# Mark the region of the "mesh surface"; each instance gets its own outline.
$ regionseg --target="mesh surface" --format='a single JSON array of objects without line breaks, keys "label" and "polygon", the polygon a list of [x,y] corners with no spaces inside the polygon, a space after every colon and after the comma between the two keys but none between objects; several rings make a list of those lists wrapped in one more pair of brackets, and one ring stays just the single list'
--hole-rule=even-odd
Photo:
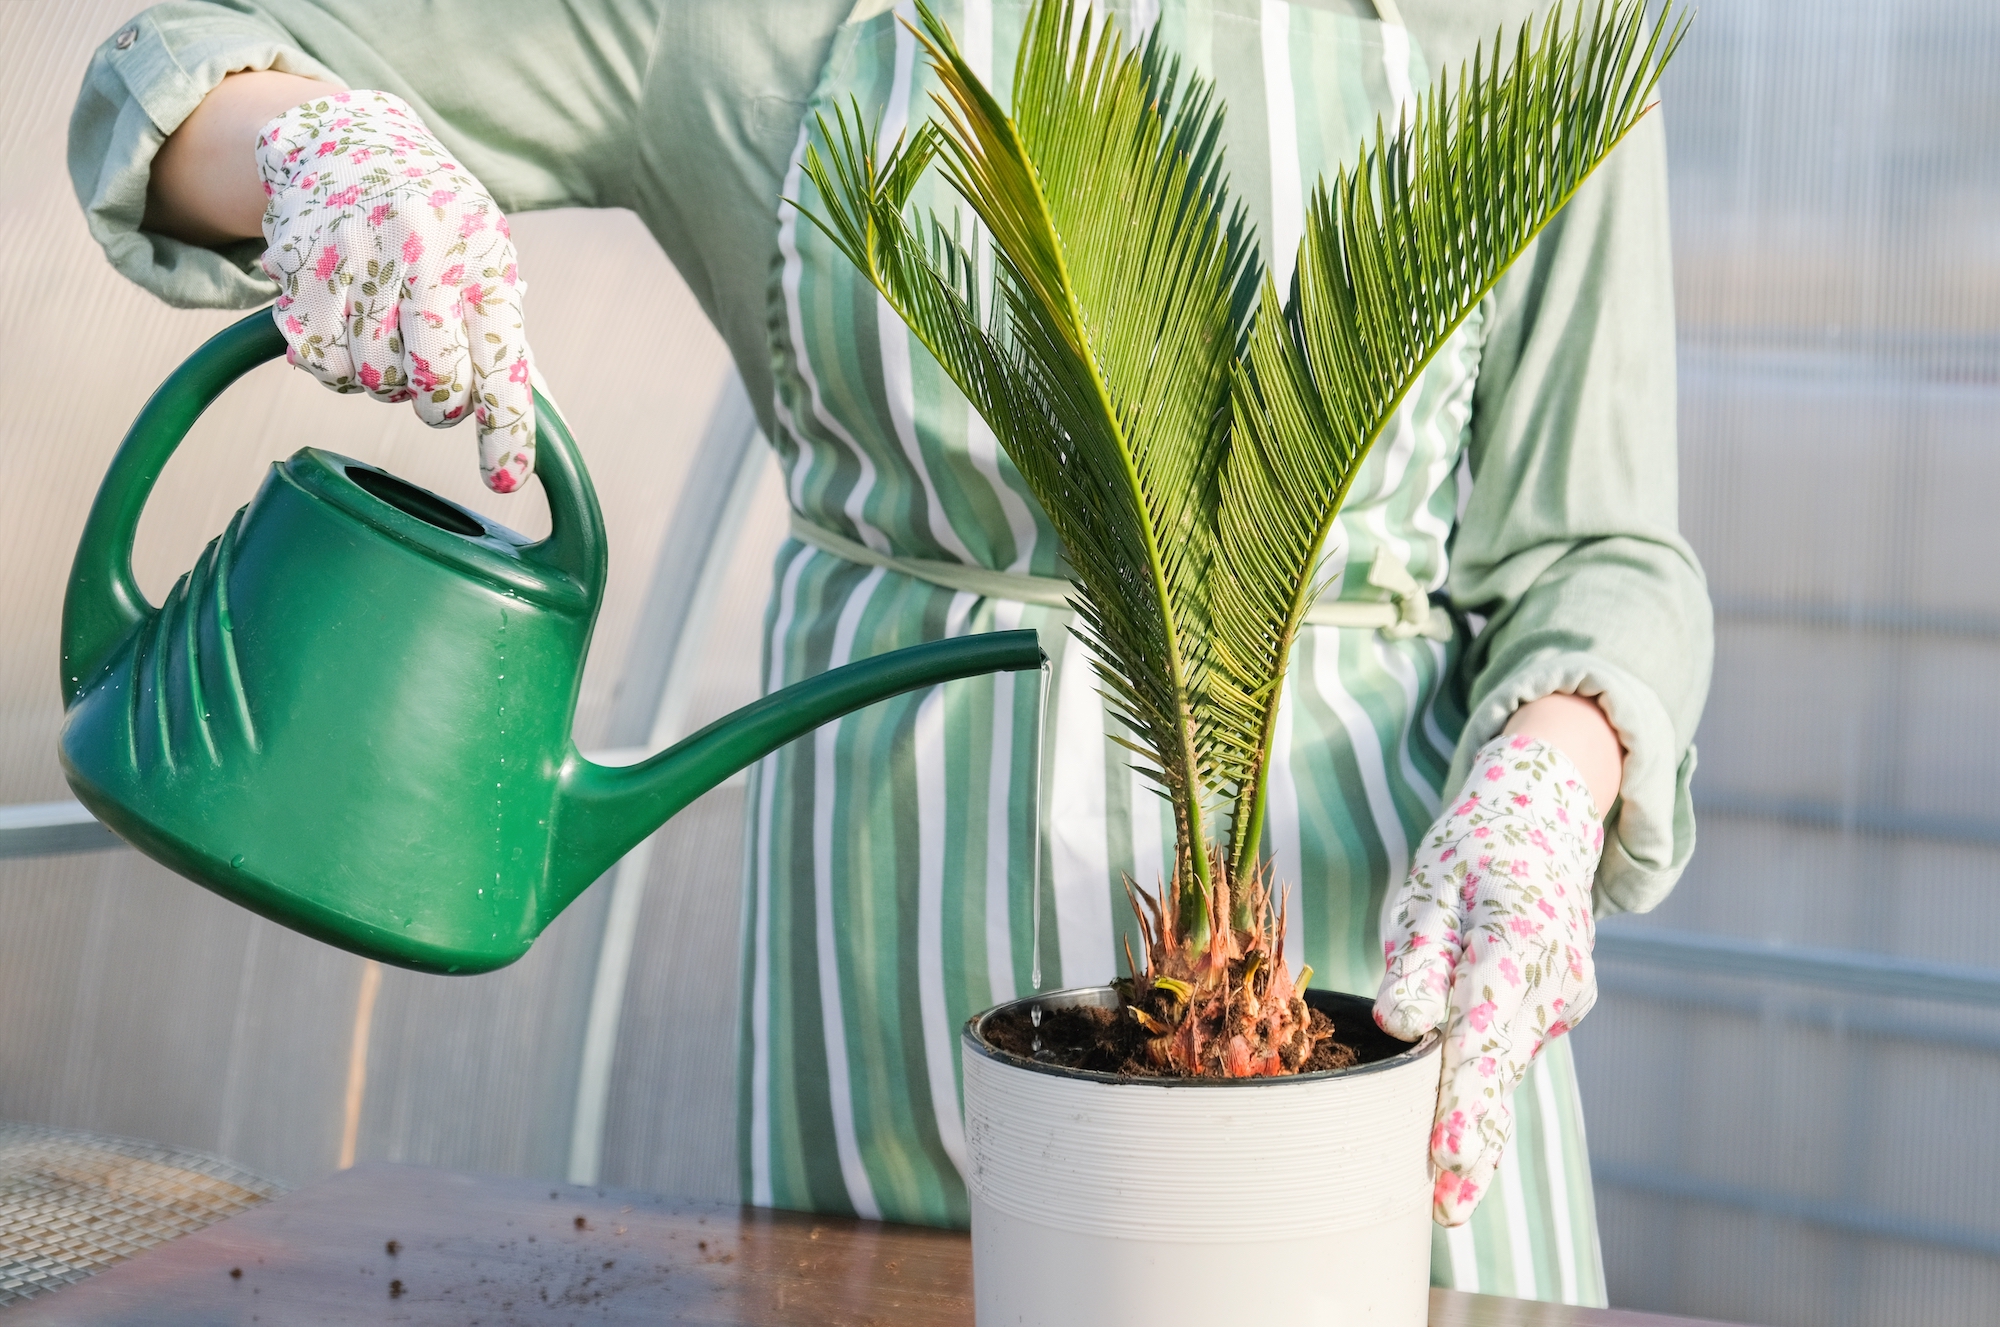
[{"label": "mesh surface", "polygon": [[0,1121],[0,1307],[80,1280],[152,1246],[193,1231],[277,1196],[286,1187],[214,1157],[148,1142]]}]

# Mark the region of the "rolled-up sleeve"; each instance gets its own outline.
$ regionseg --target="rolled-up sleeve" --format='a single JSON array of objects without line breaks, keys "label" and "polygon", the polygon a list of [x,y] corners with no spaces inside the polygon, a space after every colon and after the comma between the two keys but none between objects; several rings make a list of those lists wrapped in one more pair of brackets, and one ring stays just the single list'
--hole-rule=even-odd
[{"label": "rolled-up sleeve", "polygon": [[658,0],[582,0],[560,5],[538,0],[462,0],[415,9],[404,0],[354,0],[334,5],[295,0],[175,0],[147,9],[108,38],[92,57],[71,121],[67,163],[92,233],[116,269],[174,306],[249,307],[276,293],[257,265],[263,242],[251,239],[217,252],[141,229],[152,160],[165,138],[232,72],[273,70],[401,95],[509,212],[568,205],[629,205],[635,183],[635,110],[659,24]]},{"label": "rolled-up sleeve", "polygon": [[275,70],[339,83],[337,76],[258,15],[204,4],[167,4],[140,13],[97,49],[87,70],[70,125],[67,164],[92,235],[118,271],[176,307],[244,308],[272,297],[276,287],[255,265],[263,244],[250,240],[218,252],[141,229],[152,160],[162,143],[229,72]]},{"label": "rolled-up sleeve", "polygon": [[1500,283],[1486,303],[1486,342],[1471,424],[1469,497],[1454,537],[1448,591],[1456,605],[1486,620],[1464,658],[1469,717],[1450,778],[1462,782],[1473,752],[1501,730],[1518,705],[1559,691],[1596,698],[1626,748],[1621,796],[1609,813],[1595,891],[1599,913],[1649,910],[1665,897],[1688,861],[1696,836],[1688,786],[1695,764],[1693,736],[1707,692],[1713,653],[1712,613],[1700,564],[1678,530],[1674,335],[1663,128],[1656,113],[1634,131]]}]

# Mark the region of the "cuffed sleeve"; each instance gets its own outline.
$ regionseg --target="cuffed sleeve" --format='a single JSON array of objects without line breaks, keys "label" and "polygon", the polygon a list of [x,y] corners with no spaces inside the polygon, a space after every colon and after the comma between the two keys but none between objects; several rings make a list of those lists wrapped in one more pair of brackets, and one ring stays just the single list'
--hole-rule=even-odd
[{"label": "cuffed sleeve", "polygon": [[100,45],[90,63],[70,122],[68,168],[91,232],[116,270],[176,307],[245,308],[272,297],[276,288],[255,265],[262,243],[249,240],[219,252],[141,230],[152,160],[165,140],[227,74],[241,70],[273,70],[338,82],[337,76],[260,17],[203,4],[167,4],[143,12]]},{"label": "cuffed sleeve", "polygon": [[248,307],[276,293],[255,263],[263,244],[253,239],[216,252],[141,230],[151,163],[162,142],[228,73],[271,69],[401,96],[509,212],[572,205],[628,205],[634,181],[637,100],[660,21],[653,0],[583,0],[562,6],[534,0],[462,0],[414,11],[404,0],[360,0],[335,6],[296,0],[176,0],[144,11],[105,41],[93,56],[71,121],[68,166],[92,232],[117,270],[172,304],[185,307]]},{"label": "cuffed sleeve", "polygon": [[1666,897],[1695,845],[1689,783],[1696,759],[1691,739],[1707,693],[1713,650],[1712,614],[1701,567],[1678,530],[1674,344],[1663,128],[1655,113],[1632,133],[1498,285],[1487,303],[1487,335],[1471,425],[1471,493],[1454,537],[1448,591],[1456,605],[1487,620],[1463,659],[1469,720],[1461,737],[1448,786],[1462,782],[1473,753],[1500,731],[1519,704],[1561,691],[1596,698],[1626,749],[1621,796],[1606,817],[1606,843],[1595,888],[1599,913],[1648,910]]}]

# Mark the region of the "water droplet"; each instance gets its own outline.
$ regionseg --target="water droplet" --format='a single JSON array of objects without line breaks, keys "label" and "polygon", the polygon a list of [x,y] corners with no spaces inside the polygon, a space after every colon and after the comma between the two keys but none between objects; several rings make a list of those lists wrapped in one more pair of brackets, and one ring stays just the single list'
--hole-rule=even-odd
[{"label": "water droplet", "polygon": [[1031,1022],[1033,1026],[1037,1028],[1041,1025],[1043,1012],[1042,1006],[1037,1004],[1032,1007],[1031,1014]]},{"label": "water droplet", "polygon": [[230,865],[232,869],[241,869],[246,858],[241,854],[231,857]]}]

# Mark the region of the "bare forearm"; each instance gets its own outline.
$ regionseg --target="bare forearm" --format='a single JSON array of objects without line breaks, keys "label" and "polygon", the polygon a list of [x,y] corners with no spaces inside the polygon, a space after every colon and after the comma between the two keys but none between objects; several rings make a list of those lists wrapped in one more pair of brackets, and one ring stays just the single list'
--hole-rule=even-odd
[{"label": "bare forearm", "polygon": [[143,225],[147,230],[207,247],[260,236],[265,202],[255,158],[256,137],[263,126],[280,113],[329,91],[334,84],[275,71],[244,71],[228,75],[162,145],[153,162]]},{"label": "bare forearm", "polygon": [[1557,748],[1572,761],[1583,775],[1600,818],[1607,814],[1621,787],[1624,751],[1616,732],[1594,699],[1559,692],[1521,705],[1504,728],[1508,734],[1525,734]]}]

